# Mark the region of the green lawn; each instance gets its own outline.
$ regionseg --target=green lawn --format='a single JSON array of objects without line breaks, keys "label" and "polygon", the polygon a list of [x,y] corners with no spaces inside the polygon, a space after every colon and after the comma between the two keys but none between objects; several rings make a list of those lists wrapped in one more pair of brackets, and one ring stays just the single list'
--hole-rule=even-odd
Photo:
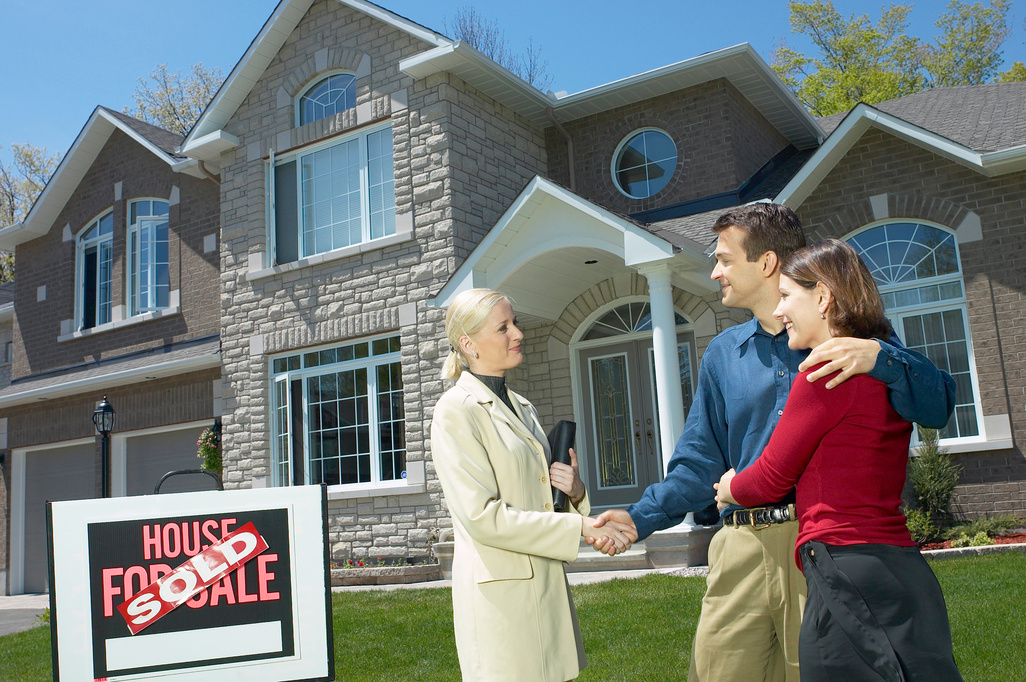
[{"label": "green lawn", "polygon": [[[691,644],[704,586],[704,579],[652,576],[573,588],[590,665],[579,678],[582,682],[613,680],[684,680],[687,672]],[[460,680],[452,632],[450,594],[448,588],[386,592],[347,592],[334,595],[334,623],[337,678],[359,680],[431,681]],[[1022,623],[1026,593],[1026,555],[1016,552],[932,562],[947,599],[957,658],[964,678],[974,682],[1026,680],[1026,629]],[[41,628],[0,638],[0,680],[51,680],[49,628]]]}]

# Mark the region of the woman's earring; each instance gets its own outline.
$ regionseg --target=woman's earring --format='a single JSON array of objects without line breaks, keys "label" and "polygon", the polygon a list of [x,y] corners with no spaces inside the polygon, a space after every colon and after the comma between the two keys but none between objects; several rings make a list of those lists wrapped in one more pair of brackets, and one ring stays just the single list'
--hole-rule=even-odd
[{"label": "woman's earring", "polygon": [[821,313],[820,315],[821,319],[826,319],[826,317],[824,313]]},{"label": "woman's earring", "polygon": [[480,358],[479,357],[478,353],[475,350],[473,353],[473,357],[476,359]]}]

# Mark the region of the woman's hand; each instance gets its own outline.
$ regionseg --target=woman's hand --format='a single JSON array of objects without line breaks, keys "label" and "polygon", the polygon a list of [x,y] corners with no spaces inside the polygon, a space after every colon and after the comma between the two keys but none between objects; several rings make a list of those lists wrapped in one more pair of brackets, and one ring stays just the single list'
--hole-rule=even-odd
[{"label": "woman's hand", "polygon": [[571,460],[569,465],[557,462],[551,464],[549,476],[552,486],[567,494],[571,504],[577,507],[585,495],[585,486],[579,475],[579,468],[576,454],[573,448],[569,448],[569,452]]},{"label": "woman's hand", "polygon": [[721,476],[721,480],[712,487],[719,492],[715,497],[718,509],[721,512],[729,506],[738,504],[731,494],[730,485],[732,480],[736,473],[735,469],[731,468]]},{"label": "woman's hand", "polygon": [[590,540],[589,544],[593,544],[597,540],[603,539],[608,540],[601,550],[611,556],[624,552],[631,547],[631,540],[621,528],[620,524],[609,520],[601,527],[595,527],[596,519],[592,517],[582,517],[582,536]]}]

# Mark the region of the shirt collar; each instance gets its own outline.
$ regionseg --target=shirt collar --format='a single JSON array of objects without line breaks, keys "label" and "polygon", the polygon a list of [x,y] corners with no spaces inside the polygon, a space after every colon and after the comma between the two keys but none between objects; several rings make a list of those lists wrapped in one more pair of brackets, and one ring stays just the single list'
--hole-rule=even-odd
[{"label": "shirt collar", "polygon": [[786,330],[782,330],[776,335],[770,333],[763,329],[757,318],[753,316],[750,320],[736,327],[738,330],[736,341],[735,348],[740,348],[752,338],[757,335],[761,335],[770,338],[774,338],[780,334],[786,334]]}]

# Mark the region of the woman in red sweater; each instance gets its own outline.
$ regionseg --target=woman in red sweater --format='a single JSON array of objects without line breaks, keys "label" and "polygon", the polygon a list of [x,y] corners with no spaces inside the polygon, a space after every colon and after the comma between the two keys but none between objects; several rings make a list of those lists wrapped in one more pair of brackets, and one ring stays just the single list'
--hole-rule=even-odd
[{"label": "woman in red sweater", "polygon": [[[909,534],[900,506],[912,426],[900,418],[890,405],[885,384],[863,373],[827,391],[827,378],[811,383],[806,379],[816,366],[795,378],[785,409],[765,450],[755,463],[741,472],[728,471],[716,486],[721,508],[731,504],[751,507],[779,501],[794,488],[799,525],[795,560],[806,576],[809,591],[798,645],[802,682],[849,680],[962,680],[953,657],[948,617],[939,584]],[[834,336],[889,339],[891,329],[873,278],[852,247],[837,240],[827,240],[795,252],[781,267],[780,287],[781,301],[774,314],[784,322],[791,349],[813,348]]]}]

